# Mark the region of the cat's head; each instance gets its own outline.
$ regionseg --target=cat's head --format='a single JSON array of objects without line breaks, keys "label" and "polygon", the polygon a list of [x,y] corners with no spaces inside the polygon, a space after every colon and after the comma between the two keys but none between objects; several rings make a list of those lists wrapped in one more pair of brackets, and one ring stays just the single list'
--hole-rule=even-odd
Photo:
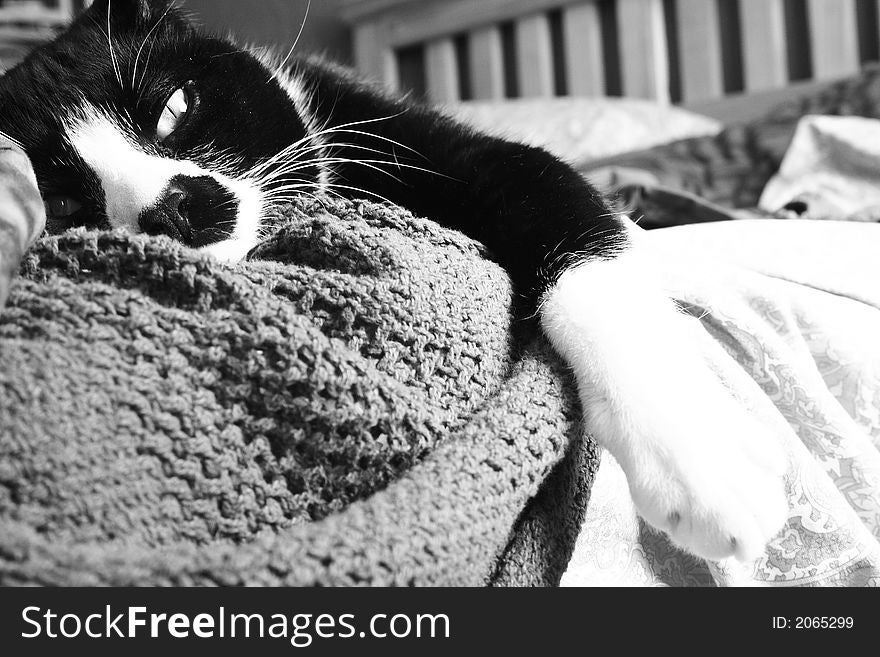
[{"label": "cat's head", "polygon": [[257,242],[266,215],[279,187],[290,186],[290,170],[301,184],[314,184],[321,172],[315,167],[290,163],[316,156],[302,109],[307,102],[295,77],[275,70],[264,61],[227,40],[203,34],[168,0],[98,0],[59,38],[36,51],[0,80],[0,130],[21,144],[31,158],[47,208],[49,230],[58,231],[74,225],[122,228],[135,232],[163,233],[229,260],[241,259]]}]

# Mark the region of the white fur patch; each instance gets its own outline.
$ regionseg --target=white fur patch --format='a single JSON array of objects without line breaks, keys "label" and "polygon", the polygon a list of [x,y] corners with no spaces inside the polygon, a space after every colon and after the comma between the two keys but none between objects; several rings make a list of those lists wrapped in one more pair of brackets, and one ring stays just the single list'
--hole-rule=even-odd
[{"label": "white fur patch", "polygon": [[788,463],[776,440],[734,398],[700,354],[699,320],[678,312],[673,302],[657,287],[634,246],[613,260],[587,262],[565,272],[547,296],[541,310],[541,324],[550,341],[574,370],[589,431],[612,453],[626,473],[632,495],[640,514],[655,527],[668,533],[677,544],[704,558],[719,559],[734,555],[743,560],[758,556],[787,519],[787,506],[782,478]]},{"label": "white fur patch", "polygon": [[206,169],[191,161],[166,158],[149,152],[137,142],[128,130],[110,116],[94,107],[86,107],[68,122],[66,129],[68,141],[83,160],[95,173],[103,188],[106,212],[112,227],[139,233],[138,219],[142,211],[156,204],[162,196],[173,177],[180,175],[196,177],[210,176],[230,190],[238,201],[236,225],[232,237],[219,244],[209,245],[203,249],[225,260],[237,261],[241,259],[258,243],[262,208],[262,193],[249,183]]}]

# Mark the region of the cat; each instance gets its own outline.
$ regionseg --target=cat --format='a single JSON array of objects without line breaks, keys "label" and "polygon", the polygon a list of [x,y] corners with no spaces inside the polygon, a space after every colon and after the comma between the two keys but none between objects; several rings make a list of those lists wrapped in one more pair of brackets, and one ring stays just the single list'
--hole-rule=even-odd
[{"label": "cat", "polygon": [[683,548],[708,559],[757,557],[788,516],[783,479],[787,461],[776,440],[741,407],[706,363],[693,338],[702,328],[657,287],[640,248],[640,231],[579,174],[545,150],[485,135],[417,102],[392,96],[336,65],[310,57],[278,58],[241,49],[229,40],[203,33],[169,0],[96,0],[61,36],[31,54],[0,81],[0,129],[23,147],[32,163],[46,207],[48,230],[56,232],[80,225],[165,235],[226,261],[241,261],[268,231],[271,210],[301,194],[332,193],[385,199],[483,242],[509,274],[528,311],[575,374],[587,427],[621,464],[641,516]]}]

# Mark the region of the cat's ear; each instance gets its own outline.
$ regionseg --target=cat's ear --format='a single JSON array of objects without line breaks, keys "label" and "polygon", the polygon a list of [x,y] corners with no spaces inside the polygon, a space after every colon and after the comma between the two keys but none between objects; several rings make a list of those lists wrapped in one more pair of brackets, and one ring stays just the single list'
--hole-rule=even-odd
[{"label": "cat's ear", "polygon": [[109,19],[111,23],[132,27],[153,22],[166,12],[170,6],[174,4],[174,0],[95,0],[87,11],[96,19],[101,19],[103,23]]}]

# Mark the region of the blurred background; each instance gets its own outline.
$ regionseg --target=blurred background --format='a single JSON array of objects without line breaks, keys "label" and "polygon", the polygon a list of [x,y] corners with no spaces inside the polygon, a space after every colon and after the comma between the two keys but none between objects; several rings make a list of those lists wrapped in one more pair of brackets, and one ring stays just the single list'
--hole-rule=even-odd
[{"label": "blurred background", "polygon": [[[186,7],[196,14],[202,23],[225,33],[231,29],[244,41],[289,47],[292,37],[296,35],[305,15],[307,0],[179,0],[178,4]],[[45,40],[92,0],[0,0],[0,61],[6,69],[21,58],[31,47]],[[350,31],[341,17],[342,0],[312,0],[302,44],[311,50],[323,51],[338,59],[349,63],[351,55]]]},{"label": "blurred background", "polygon": [[[878,0],[313,0],[299,49],[320,52],[357,68],[391,87],[439,102],[558,96],[625,96],[694,107],[712,113],[712,102],[746,96],[751,104],[764,93],[851,74],[865,63],[878,60]],[[288,47],[305,17],[307,0],[179,0],[209,28],[235,32],[244,42]],[[0,0],[0,62],[7,69],[34,46],[50,37],[90,0]]]}]

